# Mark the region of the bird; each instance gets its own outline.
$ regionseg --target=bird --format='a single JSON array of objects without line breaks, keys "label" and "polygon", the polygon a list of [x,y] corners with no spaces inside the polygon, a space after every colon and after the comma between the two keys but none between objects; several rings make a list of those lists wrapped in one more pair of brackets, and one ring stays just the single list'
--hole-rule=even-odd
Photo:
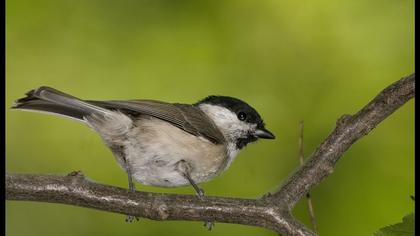
[{"label": "bird", "polygon": [[227,170],[241,149],[260,139],[275,139],[274,134],[267,129],[263,120],[258,112],[245,102],[235,97],[210,95],[193,104],[173,103],[144,99],[99,101],[93,100],[83,100],[48,86],[41,86],[26,93],[25,97],[16,100],[12,109],[47,113],[68,118],[74,119],[87,125],[96,132],[111,151],[119,164],[127,173],[129,191],[135,191],[134,181],[147,185],[161,187],[177,187],[191,185],[200,198],[204,197],[204,191],[197,185],[211,180]]}]

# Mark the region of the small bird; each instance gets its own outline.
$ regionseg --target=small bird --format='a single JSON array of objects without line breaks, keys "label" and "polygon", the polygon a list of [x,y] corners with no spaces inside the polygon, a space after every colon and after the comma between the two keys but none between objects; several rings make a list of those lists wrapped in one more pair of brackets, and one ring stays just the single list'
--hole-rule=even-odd
[{"label": "small bird", "polygon": [[83,100],[49,87],[43,86],[26,93],[26,97],[18,99],[12,108],[16,109],[49,113],[75,119],[86,124],[100,135],[105,144],[109,147],[118,162],[128,175],[129,190],[135,191],[133,179],[145,185],[164,187],[174,187],[192,185],[199,197],[204,197],[204,191],[198,187],[199,183],[208,181],[219,175],[228,168],[240,150],[250,143],[262,139],[275,139],[274,135],[266,129],[263,120],[256,110],[246,103],[236,98],[224,96],[209,96],[194,104],[169,103],[152,100],[119,100],[103,101]]}]

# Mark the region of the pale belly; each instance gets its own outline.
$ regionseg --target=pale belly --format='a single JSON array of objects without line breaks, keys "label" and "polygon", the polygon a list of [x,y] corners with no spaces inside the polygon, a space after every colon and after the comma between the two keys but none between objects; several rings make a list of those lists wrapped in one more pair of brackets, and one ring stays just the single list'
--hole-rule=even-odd
[{"label": "pale belly", "polygon": [[136,127],[130,131],[129,137],[125,149],[126,157],[134,179],[142,184],[163,187],[172,187],[189,185],[188,180],[181,174],[177,168],[177,163],[182,160],[186,161],[191,167],[190,176],[197,183],[199,183],[211,180],[225,170],[231,158],[227,150],[225,145],[220,144],[216,145],[206,139],[192,135],[166,122],[153,118],[144,118],[136,122]]}]

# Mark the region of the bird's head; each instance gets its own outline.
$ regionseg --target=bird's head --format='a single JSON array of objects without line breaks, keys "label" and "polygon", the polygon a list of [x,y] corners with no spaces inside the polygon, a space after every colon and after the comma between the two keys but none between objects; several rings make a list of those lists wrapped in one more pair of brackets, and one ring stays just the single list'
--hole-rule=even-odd
[{"label": "bird's head", "polygon": [[266,129],[263,120],[257,111],[247,103],[239,99],[225,96],[208,96],[194,105],[198,107],[212,120],[223,134],[227,142],[235,144],[236,148],[239,150],[246,146],[249,143],[257,141],[259,139],[273,139],[276,137],[270,131]]}]

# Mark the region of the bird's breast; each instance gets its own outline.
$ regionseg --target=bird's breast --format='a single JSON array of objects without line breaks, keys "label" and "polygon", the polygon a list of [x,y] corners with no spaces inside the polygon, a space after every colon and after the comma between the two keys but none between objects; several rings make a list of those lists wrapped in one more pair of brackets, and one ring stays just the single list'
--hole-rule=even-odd
[{"label": "bird's breast", "polygon": [[189,184],[188,180],[177,170],[176,165],[179,161],[184,160],[191,166],[191,177],[197,183],[208,181],[217,176],[230,164],[229,152],[225,144],[215,144],[202,137],[192,135],[169,123],[152,117],[143,117],[136,121],[135,126],[128,137],[125,152],[127,160],[133,174],[134,179],[146,185],[166,187],[173,187],[187,185]]}]

